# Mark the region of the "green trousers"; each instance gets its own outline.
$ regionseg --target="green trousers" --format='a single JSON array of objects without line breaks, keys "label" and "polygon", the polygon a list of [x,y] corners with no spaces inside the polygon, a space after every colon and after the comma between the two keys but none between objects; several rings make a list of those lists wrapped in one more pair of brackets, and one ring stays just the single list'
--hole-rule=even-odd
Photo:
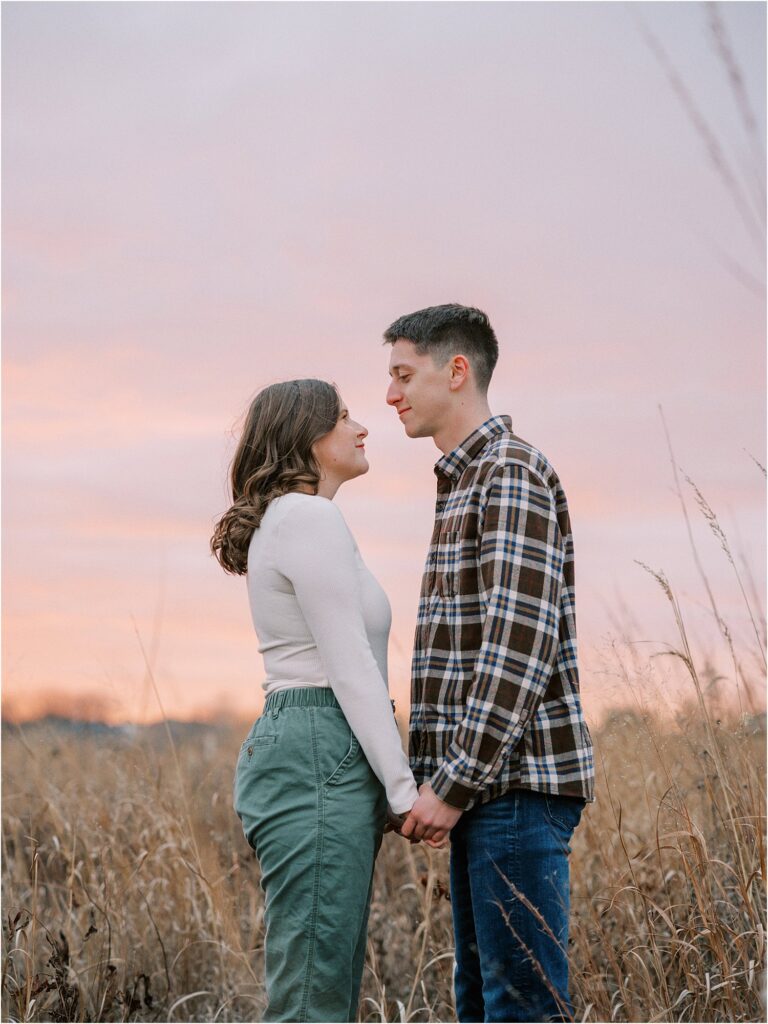
[{"label": "green trousers", "polygon": [[356,1022],[366,943],[374,864],[382,839],[387,804],[384,788],[372,771],[330,688],[294,688],[271,694],[241,748],[235,771],[233,806],[240,819],[246,838],[258,857],[265,900],[265,951],[267,1006],[263,1021]]}]

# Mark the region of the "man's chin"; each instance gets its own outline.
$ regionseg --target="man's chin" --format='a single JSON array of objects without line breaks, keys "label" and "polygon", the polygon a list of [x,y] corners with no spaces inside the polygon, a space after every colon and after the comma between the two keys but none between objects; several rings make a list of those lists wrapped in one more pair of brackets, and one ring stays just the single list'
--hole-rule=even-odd
[{"label": "man's chin", "polygon": [[428,431],[425,431],[420,425],[413,423],[404,423],[403,425],[407,436],[411,438],[419,438],[431,436]]}]

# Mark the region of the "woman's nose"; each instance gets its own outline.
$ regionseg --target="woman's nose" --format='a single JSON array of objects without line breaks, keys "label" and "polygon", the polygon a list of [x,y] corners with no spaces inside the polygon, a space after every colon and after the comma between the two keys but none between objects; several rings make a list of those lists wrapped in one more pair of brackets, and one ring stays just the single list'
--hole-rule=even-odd
[{"label": "woman's nose", "polygon": [[358,438],[364,439],[368,434],[368,429],[361,425],[358,432]]}]

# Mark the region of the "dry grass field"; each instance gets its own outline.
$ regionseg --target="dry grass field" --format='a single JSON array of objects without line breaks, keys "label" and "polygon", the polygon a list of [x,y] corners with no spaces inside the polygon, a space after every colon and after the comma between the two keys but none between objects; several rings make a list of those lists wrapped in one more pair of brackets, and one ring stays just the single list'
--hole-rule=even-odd
[{"label": "dry grass field", "polygon": [[[239,728],[153,729],[117,736],[96,736],[52,726],[28,726],[4,732],[2,1017],[14,1021],[258,1021],[263,1003],[262,970],[263,920],[258,868],[230,805],[233,763],[243,734]],[[638,712],[617,712],[597,733],[598,801],[589,807],[574,840],[573,873],[572,976],[578,1019],[649,1021],[761,1020],[765,953],[764,736],[760,718],[714,717],[703,697],[673,722]],[[452,944],[447,886],[447,854],[387,836],[379,858],[360,1020],[455,1021],[451,992]]]},{"label": "dry grass field", "polygon": [[[3,726],[2,854],[3,936],[1,989],[3,1021],[259,1021],[263,1007],[263,913],[258,866],[231,805],[234,760],[250,722],[182,725],[165,721],[149,728],[99,731],[51,721]],[[642,664],[631,642],[615,653],[629,703],[594,730],[598,799],[587,808],[572,843],[571,987],[578,1019],[588,1021],[765,1021],[766,867],[765,814],[765,715],[753,713],[764,692],[765,626],[745,600],[755,639],[738,652],[702,573],[715,621],[734,668],[730,681],[695,663],[677,600],[663,574],[653,572],[678,623],[679,645],[665,652],[681,672],[689,699],[670,714],[670,703],[653,684],[653,661]],[[360,1021],[454,1021],[447,850],[435,851],[387,834],[377,864]],[[735,570],[736,564],[716,519],[702,497],[699,505]]]}]

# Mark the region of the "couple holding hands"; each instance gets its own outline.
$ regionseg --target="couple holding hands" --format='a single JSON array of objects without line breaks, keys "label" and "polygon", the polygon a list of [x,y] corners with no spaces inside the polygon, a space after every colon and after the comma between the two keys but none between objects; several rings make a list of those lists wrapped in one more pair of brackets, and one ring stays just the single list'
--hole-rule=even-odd
[{"label": "couple holding hands", "polygon": [[438,847],[450,843],[450,885],[455,941],[455,1000],[459,1022],[572,1020],[568,988],[569,853],[571,836],[594,789],[592,746],[580,703],[576,644],[573,543],[566,496],[546,456],[513,432],[511,419],[490,412],[486,393],[499,351],[488,317],[478,309],[450,303],[399,317],[383,335],[390,348],[388,400],[411,438],[431,436],[442,455],[435,466],[437,489],[435,521],[422,582],[413,652],[409,758],[405,758],[387,689],[387,647],[391,616],[388,598],[364,563],[334,497],[342,484],[367,472],[364,426],[355,421],[333,385],[313,378],[274,384],[260,392],[251,404],[231,469],[232,505],[217,524],[210,545],[225,571],[246,576],[250,607],[266,672],[264,708],[241,747],[235,771],[233,805],[258,859],[265,898],[266,1021],[356,1021],[375,861],[385,830]]}]

